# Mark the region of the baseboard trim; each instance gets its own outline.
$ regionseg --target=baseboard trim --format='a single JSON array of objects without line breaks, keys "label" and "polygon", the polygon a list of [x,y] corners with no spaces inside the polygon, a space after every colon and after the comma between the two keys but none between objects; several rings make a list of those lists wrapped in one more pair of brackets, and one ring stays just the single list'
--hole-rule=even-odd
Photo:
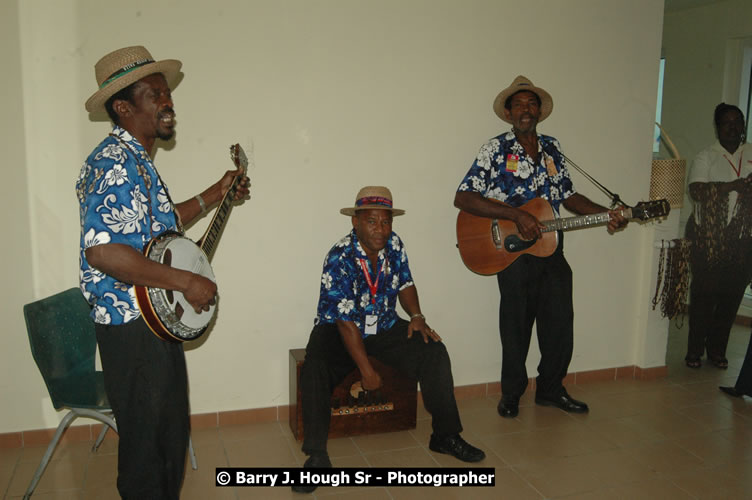
[{"label": "baseboard trim", "polygon": [[[195,430],[234,425],[252,424],[277,421],[286,423],[289,419],[289,405],[273,407],[191,414],[191,427]],[[623,379],[632,379],[646,381],[666,377],[668,373],[667,366],[644,368],[633,365],[620,367],[569,373],[564,381],[565,385],[575,384],[580,385],[596,382]],[[19,448],[27,446],[40,446],[49,444],[57,428],[49,428],[7,433],[0,433],[0,448]],[[501,395],[501,387],[499,382],[484,383],[455,387],[455,398],[461,400]],[[103,424],[87,424],[89,425],[72,426],[67,429],[61,441],[68,442],[93,441],[101,429]],[[530,378],[528,387],[535,389],[535,378]]]}]

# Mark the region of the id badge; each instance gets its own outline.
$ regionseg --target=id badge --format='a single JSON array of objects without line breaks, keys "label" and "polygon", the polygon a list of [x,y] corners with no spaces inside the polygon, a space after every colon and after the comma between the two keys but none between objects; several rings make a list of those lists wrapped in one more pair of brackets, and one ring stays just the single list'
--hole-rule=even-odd
[{"label": "id badge", "polygon": [[557,175],[558,171],[554,161],[552,157],[547,155],[545,157],[545,163],[548,176],[552,177]]},{"label": "id badge", "polygon": [[368,314],[365,319],[365,335],[373,335],[377,333],[378,325],[378,316],[374,315]]}]

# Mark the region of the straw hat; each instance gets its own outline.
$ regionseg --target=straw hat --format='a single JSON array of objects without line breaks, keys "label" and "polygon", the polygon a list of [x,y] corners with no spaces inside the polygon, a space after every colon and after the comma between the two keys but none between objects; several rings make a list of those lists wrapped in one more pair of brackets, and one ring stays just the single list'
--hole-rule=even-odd
[{"label": "straw hat", "polygon": [[104,56],[95,64],[95,73],[98,89],[85,103],[85,109],[90,112],[103,111],[105,102],[113,95],[131,84],[149,75],[156,73],[162,73],[169,82],[177,76],[182,65],[180,61],[171,59],[155,62],[149,51],[142,46],[134,46],[119,49]]},{"label": "straw hat", "polygon": [[526,77],[519,75],[515,79],[510,86],[500,92],[494,100],[493,108],[496,114],[504,121],[511,124],[512,122],[506,118],[504,112],[506,100],[511,96],[520,91],[530,91],[537,95],[541,100],[540,115],[537,122],[541,122],[551,114],[553,107],[553,101],[551,95],[541,88],[537,87]]},{"label": "straw hat", "polygon": [[393,216],[398,216],[404,214],[405,210],[393,208],[392,195],[388,188],[381,186],[366,186],[359,191],[356,197],[355,206],[343,208],[339,212],[344,215],[354,216],[358,210],[376,209],[381,210],[390,210]]}]

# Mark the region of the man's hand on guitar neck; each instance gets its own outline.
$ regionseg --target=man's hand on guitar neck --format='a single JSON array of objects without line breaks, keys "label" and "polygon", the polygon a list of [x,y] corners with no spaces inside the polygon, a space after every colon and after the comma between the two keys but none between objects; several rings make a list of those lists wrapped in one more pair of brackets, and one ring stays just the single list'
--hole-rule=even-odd
[{"label": "man's hand on guitar neck", "polygon": [[628,224],[628,220],[624,217],[622,212],[623,208],[608,211],[609,215],[609,221],[607,227],[608,232],[612,234],[616,231],[624,227]]}]

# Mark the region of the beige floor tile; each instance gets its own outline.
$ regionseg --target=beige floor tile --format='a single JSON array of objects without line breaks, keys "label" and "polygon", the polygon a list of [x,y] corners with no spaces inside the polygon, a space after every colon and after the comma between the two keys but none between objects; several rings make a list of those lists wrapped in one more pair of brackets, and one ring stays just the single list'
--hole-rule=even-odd
[{"label": "beige floor tile", "polygon": [[547,498],[569,495],[586,493],[600,488],[602,484],[595,471],[582,467],[579,462],[570,458],[557,458],[548,460],[540,460],[517,465],[512,468],[516,472],[537,491]]},{"label": "beige floor tile", "polygon": [[[82,490],[75,489],[71,490],[64,490],[48,492],[35,493],[32,497],[35,500],[79,500],[82,494],[81,491]],[[6,497],[9,498],[14,498],[12,497]]]},{"label": "beige floor tile", "polygon": [[279,435],[234,442],[225,441],[225,448],[230,466],[237,467],[284,467],[297,466],[298,462],[289,445],[288,440],[284,437]]},{"label": "beige floor tile", "polygon": [[[500,416],[495,407],[488,409],[476,410],[462,414],[462,422],[464,430],[463,436],[469,441],[471,436],[482,437],[521,432],[530,428],[522,422],[519,417],[515,418],[504,418]],[[528,407],[520,411],[530,411],[533,409]]]},{"label": "beige floor tile", "polygon": [[[49,463],[34,492],[41,493],[60,490],[82,489],[86,467],[86,458],[79,459],[61,460],[54,460]],[[30,483],[38,464],[33,462],[21,462],[17,467],[9,486],[7,494],[11,496],[23,495]]]},{"label": "beige floor tile", "polygon": [[567,457],[617,448],[613,442],[590,431],[584,426],[580,425],[576,427],[563,429],[559,427],[549,428],[515,434],[510,434],[492,437],[484,439],[493,452],[504,460],[506,464],[514,465],[561,457]]},{"label": "beige floor tile", "polygon": [[400,450],[406,448],[413,448],[422,445],[412,435],[409,431],[400,431],[398,432],[353,437],[352,440],[360,451],[365,454],[385,451],[390,450]]},{"label": "beige floor tile", "polygon": [[213,480],[211,484],[193,485],[195,484],[184,484],[180,496],[181,500],[205,500],[209,499],[216,500],[234,500],[236,497],[235,491],[230,488],[215,487]]},{"label": "beige floor tile", "polygon": [[[84,442],[60,442],[53,452],[51,460],[85,460],[91,452],[93,441],[88,441]],[[38,464],[47,450],[47,446],[31,446],[22,449],[20,460],[22,462],[33,462]]]},{"label": "beige floor tile", "polygon": [[623,448],[638,446],[647,443],[661,441],[668,439],[665,435],[654,429],[634,423],[633,421],[626,421],[623,417],[616,418],[597,420],[586,422],[586,426],[595,433]]},{"label": "beige floor tile", "polygon": [[366,453],[365,456],[366,460],[371,467],[437,467],[438,463],[432,458],[432,453],[421,447],[417,447],[398,450],[392,450],[380,452]]},{"label": "beige floor tile", "polygon": [[[218,467],[228,466],[227,454],[224,447],[224,443],[219,442],[211,444],[207,443],[199,445],[194,448],[198,469],[212,469]],[[193,472],[188,454],[186,454],[186,464],[185,466],[186,474]]]},{"label": "beige floor tile", "polygon": [[671,472],[665,475],[672,480],[675,485],[697,498],[710,499],[735,499],[750,498],[751,492],[749,483],[745,484],[744,481],[733,477],[722,468],[710,468],[704,469],[679,472]]},{"label": "beige floor tile", "polygon": [[559,427],[576,428],[581,425],[580,420],[565,412],[557,408],[534,405],[530,407],[520,407],[520,414],[514,419],[519,421],[525,430],[530,430]]},{"label": "beige floor tile", "polygon": [[[341,490],[338,488],[323,488],[322,491],[316,490],[316,498],[331,498],[339,500],[391,500],[392,498],[385,488],[365,488]],[[296,498],[300,499],[300,494]]]},{"label": "beige floor tile", "polygon": [[271,436],[276,436],[283,437],[284,433],[282,425],[287,423],[273,422],[266,423],[249,424],[226,426],[219,429],[220,438],[225,441],[239,441],[256,439]]},{"label": "beige floor tile", "polygon": [[718,431],[705,434],[692,436],[671,440],[676,444],[703,460],[708,466],[721,465],[733,462],[738,462],[752,459],[752,447],[749,442],[743,442],[735,440],[730,440]]},{"label": "beige floor tile", "polygon": [[[82,493],[82,500],[120,500],[121,498],[117,490],[117,485],[113,482],[112,484],[91,489],[85,489]],[[38,495],[34,495],[32,498],[36,500]]]},{"label": "beige floor tile", "polygon": [[668,438],[676,438],[693,435],[703,434],[711,430],[708,425],[691,419],[672,410],[669,410],[661,414],[655,415],[639,415],[626,417],[620,420],[628,425],[630,425],[661,433]]},{"label": "beige floor tile", "polygon": [[636,499],[645,500],[687,500],[696,498],[664,478],[657,478],[649,480],[607,488],[599,489],[590,492],[577,494],[560,498],[574,499],[579,500],[632,500]]},{"label": "beige floor tile", "polygon": [[107,454],[109,455],[96,455],[91,457],[87,466],[84,484],[84,489],[88,491],[93,490],[103,489],[107,487],[116,485],[118,473],[118,467],[117,455]]},{"label": "beige floor tile", "polygon": [[701,469],[707,466],[702,459],[689,452],[672,442],[668,441],[653,443],[627,449],[626,452],[644,465],[656,471],[664,474]]}]

